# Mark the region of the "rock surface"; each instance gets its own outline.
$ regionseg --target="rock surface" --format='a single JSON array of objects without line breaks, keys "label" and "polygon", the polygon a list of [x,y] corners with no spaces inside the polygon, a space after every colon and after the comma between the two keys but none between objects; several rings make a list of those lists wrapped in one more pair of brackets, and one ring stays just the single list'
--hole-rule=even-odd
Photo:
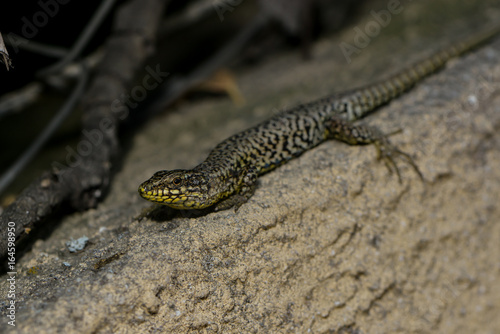
[{"label": "rock surface", "polygon": [[[331,140],[259,179],[259,186],[254,196],[236,214],[231,210],[199,216],[185,211],[175,217],[161,209],[150,219],[134,219],[148,204],[137,196],[137,185],[159,169],[188,168],[198,164],[219,141],[266,118],[279,109],[382,78],[450,41],[445,35],[458,36],[479,30],[472,16],[458,26],[447,25],[434,36],[425,27],[406,23],[414,14],[403,12],[348,65],[338,47],[342,41],[353,41],[352,29],[316,42],[312,61],[304,62],[294,53],[279,55],[238,75],[239,84],[248,102],[243,108],[235,108],[227,98],[186,104],[153,120],[137,135],[105,201],[95,210],[71,215],[45,240],[41,240],[18,262],[17,293],[17,325],[11,333],[111,333],[243,333],[331,333],[493,333],[500,330],[500,211],[498,207],[500,200],[500,38],[457,61],[365,120],[387,132],[400,128],[405,131],[391,138],[401,149],[412,154],[428,182],[424,185],[407,165],[401,164],[403,184],[378,161],[373,147],[352,147]],[[85,236],[91,239],[84,250],[70,254],[64,242]],[[423,15],[432,8],[412,2],[413,10]],[[1,285],[0,294],[6,297],[6,285]],[[358,25],[362,27],[373,18],[368,17]]]}]

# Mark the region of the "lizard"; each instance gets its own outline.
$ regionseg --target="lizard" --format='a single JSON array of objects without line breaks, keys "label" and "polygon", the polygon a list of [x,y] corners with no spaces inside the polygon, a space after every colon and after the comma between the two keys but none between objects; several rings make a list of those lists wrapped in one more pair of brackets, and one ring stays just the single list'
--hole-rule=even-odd
[{"label": "lizard", "polygon": [[332,139],[339,140],[351,145],[363,145],[372,144],[376,146],[378,159],[383,160],[391,172],[395,171],[401,183],[401,176],[395,158],[400,158],[408,163],[423,181],[422,174],[410,155],[400,150],[387,139],[392,134],[383,134],[378,128],[355,122],[411,89],[423,79],[443,68],[448,61],[473,49],[495,36],[500,29],[492,29],[467,40],[448,47],[384,80],[356,89],[331,95],[284,111],[257,125],[227,138],[215,147],[204,161],[192,169],[161,170],[140,185],[138,190],[141,197],[152,202],[163,204],[175,209],[199,209],[212,208],[216,211],[225,210],[234,207],[235,211],[253,195],[259,176],[272,170],[325,141]]}]

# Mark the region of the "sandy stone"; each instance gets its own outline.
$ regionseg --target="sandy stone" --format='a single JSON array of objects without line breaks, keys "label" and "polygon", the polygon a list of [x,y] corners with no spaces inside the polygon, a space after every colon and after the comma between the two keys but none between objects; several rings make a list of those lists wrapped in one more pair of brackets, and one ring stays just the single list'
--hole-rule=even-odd
[{"label": "sandy stone", "polygon": [[[71,215],[45,240],[39,242],[19,261],[17,326],[10,333],[200,333],[494,333],[500,329],[500,224],[499,198],[500,180],[500,39],[456,61],[365,120],[387,132],[400,128],[405,130],[391,140],[415,158],[427,181],[424,185],[410,167],[401,162],[402,184],[376,158],[374,147],[353,147],[334,141],[325,143],[261,178],[255,195],[236,213],[232,210],[201,215],[184,212],[173,218],[168,212],[140,220],[133,219],[150,205],[137,196],[137,186],[159,169],[189,168],[200,162],[219,141],[270,116],[276,110],[380,78],[446,43],[446,37],[474,31],[449,25],[433,37],[417,26],[402,28],[404,12],[348,66],[338,49],[340,41],[353,39],[350,31],[321,39],[314,46],[314,60],[305,63],[295,52],[274,56],[254,68],[240,72],[237,77],[248,104],[238,109],[227,99],[209,100],[184,104],[150,122],[138,133],[105,201],[97,209]],[[64,242],[87,235],[90,239],[84,250],[70,254]],[[422,36],[417,44],[406,42],[421,32]],[[432,10],[420,4],[414,10]],[[0,295],[7,295],[2,283]]]}]

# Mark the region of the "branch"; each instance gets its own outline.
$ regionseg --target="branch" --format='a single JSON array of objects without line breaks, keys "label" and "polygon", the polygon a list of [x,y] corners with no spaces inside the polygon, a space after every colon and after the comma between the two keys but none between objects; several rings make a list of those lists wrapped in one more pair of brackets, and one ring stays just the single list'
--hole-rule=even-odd
[{"label": "branch", "polygon": [[[166,1],[158,0],[129,0],[122,5],[117,12],[113,31],[105,46],[105,54],[83,101],[84,117],[80,144],[89,150],[67,166],[60,164],[52,171],[46,172],[23,191],[16,201],[6,208],[0,218],[0,230],[6,232],[8,221],[16,223],[16,239],[18,240],[26,235],[26,231],[40,225],[63,204],[69,204],[72,209],[83,210],[95,206],[110,183],[110,170],[119,153],[119,143],[117,133],[120,117],[113,110],[112,104],[131,85],[135,73],[152,52],[156,34]],[[1,237],[0,242],[0,259],[6,256],[6,237]],[[81,144],[90,142],[90,146]]]},{"label": "branch", "polygon": [[7,70],[9,70],[12,65],[11,62],[9,55],[4,43],[3,38],[1,32],[0,34],[0,62],[3,62],[5,65]]}]

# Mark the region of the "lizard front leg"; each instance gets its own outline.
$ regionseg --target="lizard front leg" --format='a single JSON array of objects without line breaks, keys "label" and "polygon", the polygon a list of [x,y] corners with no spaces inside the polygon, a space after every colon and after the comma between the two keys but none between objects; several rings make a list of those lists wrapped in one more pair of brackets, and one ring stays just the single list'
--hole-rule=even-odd
[{"label": "lizard front leg", "polygon": [[216,204],[214,211],[220,211],[228,209],[234,206],[235,212],[236,212],[242,204],[246,203],[250,197],[254,194],[256,188],[257,180],[258,173],[255,167],[250,167],[245,169],[245,171],[242,175],[242,178],[238,187],[235,193],[227,198]]}]

